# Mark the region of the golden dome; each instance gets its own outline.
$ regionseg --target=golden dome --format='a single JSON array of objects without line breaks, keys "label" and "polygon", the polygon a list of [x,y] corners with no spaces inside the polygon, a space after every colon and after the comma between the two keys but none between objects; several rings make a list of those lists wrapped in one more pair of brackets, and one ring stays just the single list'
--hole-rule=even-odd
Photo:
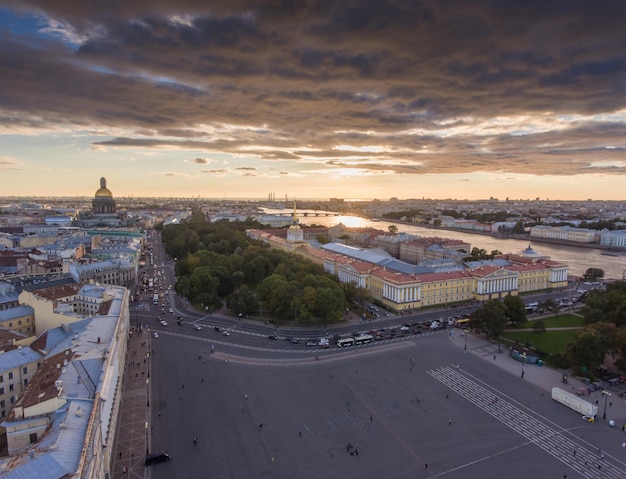
[{"label": "golden dome", "polygon": [[113,196],[110,190],[106,188],[101,188],[97,190],[95,194],[95,197],[111,197]]},{"label": "golden dome", "polygon": [[107,197],[112,198],[112,194],[110,190],[106,187],[106,180],[103,176],[100,180],[100,188],[96,191],[95,196],[97,198]]}]

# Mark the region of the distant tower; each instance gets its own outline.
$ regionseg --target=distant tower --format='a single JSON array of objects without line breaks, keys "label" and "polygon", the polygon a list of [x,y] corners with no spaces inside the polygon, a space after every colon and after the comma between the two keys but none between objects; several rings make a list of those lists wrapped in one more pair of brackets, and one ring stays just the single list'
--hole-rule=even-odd
[{"label": "distant tower", "polygon": [[108,216],[116,214],[116,203],[111,192],[106,185],[106,180],[103,176],[100,180],[100,188],[96,192],[92,201],[93,215],[106,215]]},{"label": "distant tower", "polygon": [[303,231],[298,223],[296,205],[296,201],[294,198],[294,208],[292,220],[292,224],[289,227],[287,234],[287,241],[295,243],[298,242],[304,242]]}]

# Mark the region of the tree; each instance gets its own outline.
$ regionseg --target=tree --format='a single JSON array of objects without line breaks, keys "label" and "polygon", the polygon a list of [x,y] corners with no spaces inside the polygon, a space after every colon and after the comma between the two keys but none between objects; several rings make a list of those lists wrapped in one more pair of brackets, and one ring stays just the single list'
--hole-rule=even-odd
[{"label": "tree", "polygon": [[398,227],[396,225],[392,224],[393,225],[389,225],[388,229],[389,233],[394,235],[398,233]]},{"label": "tree", "polygon": [[608,350],[603,337],[598,330],[587,327],[577,333],[575,337],[566,345],[565,355],[571,362],[580,367],[585,367],[592,369],[601,365]]},{"label": "tree", "polygon": [[540,303],[539,306],[540,308],[545,310],[551,313],[555,316],[558,314],[558,305],[552,298],[548,298]]},{"label": "tree", "polygon": [[604,270],[603,270],[599,268],[588,268],[584,274],[583,277],[587,280],[592,281],[596,281],[599,279],[604,277]]},{"label": "tree", "polygon": [[503,301],[505,308],[505,316],[507,320],[513,324],[517,324],[523,322],[527,320],[526,306],[523,300],[519,296],[507,295]]},{"label": "tree", "polygon": [[490,339],[497,339],[506,327],[507,319],[505,315],[505,308],[504,303],[495,299],[486,302],[483,306],[474,311],[470,317],[469,327],[478,332],[485,332]]},{"label": "tree", "polygon": [[538,334],[545,333],[546,330],[544,321],[540,319],[533,322],[533,332],[534,334]]}]

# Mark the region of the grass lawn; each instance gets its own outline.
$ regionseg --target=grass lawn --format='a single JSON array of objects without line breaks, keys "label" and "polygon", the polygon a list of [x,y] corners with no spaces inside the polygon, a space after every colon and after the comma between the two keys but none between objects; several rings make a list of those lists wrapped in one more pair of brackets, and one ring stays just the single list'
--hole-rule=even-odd
[{"label": "grass lawn", "polygon": [[[542,319],[546,328],[563,327],[581,327],[585,324],[583,318],[579,316],[571,314],[565,314],[563,315],[546,317]],[[522,329],[533,328],[536,320],[531,321],[527,321],[514,326],[510,326],[511,329]]]},{"label": "grass lawn", "polygon": [[564,351],[566,344],[571,341],[578,331],[576,330],[559,330],[557,331],[547,331],[543,333],[537,334],[530,331],[507,331],[502,333],[501,337],[517,343],[523,345],[527,343],[545,352],[552,353],[558,353]]}]

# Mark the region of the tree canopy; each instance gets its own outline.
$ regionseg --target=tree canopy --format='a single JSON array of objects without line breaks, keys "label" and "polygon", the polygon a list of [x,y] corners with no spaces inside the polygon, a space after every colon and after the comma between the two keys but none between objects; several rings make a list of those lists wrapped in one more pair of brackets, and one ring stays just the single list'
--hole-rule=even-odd
[{"label": "tree canopy", "polygon": [[299,256],[272,249],[247,237],[244,230],[263,226],[251,221],[241,222],[220,221],[213,223],[207,223],[199,212],[194,211],[189,222],[163,227],[162,237],[168,254],[176,258],[177,293],[212,311],[226,304],[232,311],[249,315],[257,312],[285,320],[301,321],[339,321],[347,305],[345,290],[336,278],[325,272],[321,266]]}]

